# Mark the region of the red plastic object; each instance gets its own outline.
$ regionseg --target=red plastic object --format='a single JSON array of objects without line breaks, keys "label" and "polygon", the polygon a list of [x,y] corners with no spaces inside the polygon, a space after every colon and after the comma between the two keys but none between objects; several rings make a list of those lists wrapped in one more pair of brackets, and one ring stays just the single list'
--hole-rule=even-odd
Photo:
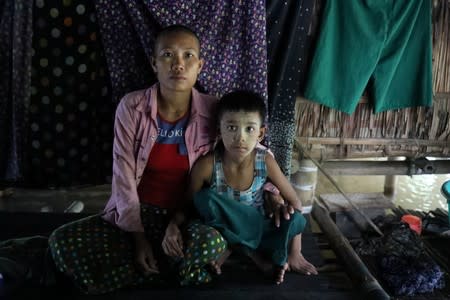
[{"label": "red plastic object", "polygon": [[422,222],[421,218],[413,215],[407,214],[408,215],[403,215],[401,219],[404,222],[409,224],[410,229],[414,231],[419,235],[421,234],[422,228]]}]

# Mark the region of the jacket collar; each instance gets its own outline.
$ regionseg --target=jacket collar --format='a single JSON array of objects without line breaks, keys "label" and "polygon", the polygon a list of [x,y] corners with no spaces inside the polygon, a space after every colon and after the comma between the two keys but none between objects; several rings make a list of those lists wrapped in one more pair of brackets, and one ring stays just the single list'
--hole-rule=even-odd
[{"label": "jacket collar", "polygon": [[194,116],[198,115],[206,117],[209,117],[211,113],[209,109],[210,106],[205,103],[204,95],[200,93],[197,89],[193,88],[192,89],[191,110],[191,117]]},{"label": "jacket collar", "polygon": [[157,106],[157,101],[156,101],[158,86],[160,85],[157,83],[148,88],[144,92],[143,98],[136,104],[136,110],[140,112],[148,112],[154,110],[156,110]]}]

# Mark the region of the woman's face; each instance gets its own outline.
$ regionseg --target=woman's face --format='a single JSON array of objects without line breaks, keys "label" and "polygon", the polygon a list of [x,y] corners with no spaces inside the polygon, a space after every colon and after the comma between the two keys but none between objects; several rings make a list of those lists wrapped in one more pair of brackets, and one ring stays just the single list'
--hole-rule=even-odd
[{"label": "woman's face", "polygon": [[200,54],[199,43],[196,37],[188,33],[182,32],[174,32],[160,37],[158,43],[155,48],[155,53],[152,59],[152,67],[157,76],[162,91],[181,92],[190,92],[195,83],[203,65],[203,61],[199,56]]}]

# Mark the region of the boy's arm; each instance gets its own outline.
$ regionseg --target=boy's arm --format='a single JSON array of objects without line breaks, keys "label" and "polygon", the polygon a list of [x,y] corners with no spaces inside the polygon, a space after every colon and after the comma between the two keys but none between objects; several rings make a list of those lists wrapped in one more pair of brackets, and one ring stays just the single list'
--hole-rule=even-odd
[{"label": "boy's arm", "polygon": [[296,193],[289,181],[283,173],[277,163],[273,156],[269,155],[266,155],[265,160],[267,168],[267,175],[269,180],[277,187],[285,201],[295,209],[300,211],[302,210],[302,206],[301,202],[298,198]]},{"label": "boy's arm", "polygon": [[[294,209],[291,205],[284,206],[285,202],[283,198],[280,194],[279,189],[269,180],[264,184],[263,188],[265,192],[264,195],[264,205],[267,214],[270,218],[274,217],[277,228],[280,224],[280,217],[283,216],[287,221],[290,217],[290,215],[294,213]],[[258,143],[256,147],[260,149],[266,149],[268,154],[273,157],[274,156],[270,149],[260,143]]]},{"label": "boy's arm", "polygon": [[210,183],[213,170],[214,158],[214,153],[209,153],[204,156],[200,157],[195,163],[190,173],[189,180],[189,184],[187,193],[189,205],[191,205],[195,194],[196,193],[201,190],[203,186],[211,184]]}]

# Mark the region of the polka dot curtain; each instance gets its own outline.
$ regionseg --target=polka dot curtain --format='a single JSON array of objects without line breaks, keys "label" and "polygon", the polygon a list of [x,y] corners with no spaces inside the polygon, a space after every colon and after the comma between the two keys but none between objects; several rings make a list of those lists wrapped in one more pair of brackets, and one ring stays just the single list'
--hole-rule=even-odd
[{"label": "polka dot curtain", "polygon": [[205,65],[199,78],[200,85],[208,92],[218,96],[235,89],[251,89],[267,98],[267,81],[265,1],[251,1],[209,0],[205,1],[191,0],[148,0],[144,1],[126,0],[94,0],[111,76],[114,99],[120,97],[132,87],[146,86],[151,79],[149,61],[152,51],[155,33],[161,27],[176,23],[186,25],[193,29],[198,34],[202,44],[202,54],[206,61]]},{"label": "polka dot curtain", "polygon": [[269,121],[271,136],[271,148],[280,166],[286,175],[290,174],[291,161],[295,132],[295,105],[296,97],[303,88],[307,64],[307,58],[311,45],[311,38],[308,34],[313,15],[314,0],[292,0],[286,1],[266,0],[267,13],[268,65],[268,74],[269,112],[270,116]]},{"label": "polka dot curtain", "polygon": [[23,169],[26,164],[26,140],[28,129],[27,113],[29,106],[30,82],[31,56],[30,50],[31,46],[32,26],[32,19],[33,3],[27,0],[2,0],[0,3],[0,188],[4,185],[24,177]]},{"label": "polka dot curtain", "polygon": [[[148,65],[156,30],[168,24],[181,23],[190,26],[199,33],[203,46],[202,50],[207,62],[199,81],[206,91],[218,95],[237,88],[247,88],[267,96],[267,67],[269,63],[269,106],[272,147],[279,163],[287,171],[293,137],[293,112],[296,94],[302,79],[303,64],[298,62],[304,58],[303,48],[309,46],[304,36],[309,18],[308,8],[313,0],[295,1],[165,1],[97,0],[93,1],[71,0],[34,0],[28,20],[33,20],[32,25],[24,26],[22,37],[33,36],[32,43],[19,62],[26,62],[26,54],[30,52],[32,69],[27,73],[26,63],[21,66],[24,76],[16,76],[16,86],[23,86],[22,101],[16,111],[16,127],[22,125],[24,134],[9,134],[19,131],[4,127],[8,135],[5,142],[16,141],[19,147],[26,140],[25,148],[12,147],[8,159],[13,167],[20,164],[21,152],[27,152],[25,184],[36,186],[72,186],[109,182],[111,173],[113,122],[115,106],[124,93],[139,88],[148,86],[156,80]],[[27,8],[22,1],[6,0],[12,5]],[[26,76],[31,72],[31,88],[26,89]],[[266,45],[266,5],[268,9],[267,22],[268,45]],[[6,43],[2,45],[10,49],[12,45]],[[2,16],[2,25],[8,20]],[[25,20],[19,20],[20,24],[26,25]],[[32,95],[28,103],[27,93]],[[9,36],[3,31],[1,37]],[[271,12],[271,6],[278,7]]]},{"label": "polka dot curtain", "polygon": [[29,146],[30,152],[30,166],[27,176],[27,183],[36,186],[75,186],[108,182],[111,173],[112,153],[113,118],[115,107],[111,100],[111,90],[102,45],[99,41],[99,34],[95,11],[92,2],[76,0],[35,0],[33,30],[31,84],[31,96],[29,116],[30,132]]}]

